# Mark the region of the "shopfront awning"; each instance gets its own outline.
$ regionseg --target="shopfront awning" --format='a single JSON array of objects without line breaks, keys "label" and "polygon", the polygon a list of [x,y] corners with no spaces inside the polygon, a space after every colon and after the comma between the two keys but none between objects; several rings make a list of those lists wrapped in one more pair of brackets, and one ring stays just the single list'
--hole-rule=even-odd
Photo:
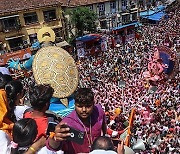
[{"label": "shopfront awning", "polygon": [[142,24],[138,22],[133,22],[135,23],[132,23],[120,26],[116,27],[115,27],[111,30],[118,30],[131,26],[135,26],[135,27],[143,25]]},{"label": "shopfront awning", "polygon": [[97,34],[89,34],[85,35],[81,37],[76,38],[76,41],[79,41],[86,42],[98,39],[102,38],[101,37],[101,35]]},{"label": "shopfront awning", "polygon": [[149,10],[141,12],[140,13],[140,17],[145,16],[151,15],[155,13],[155,11],[153,10]]},{"label": "shopfront awning", "polygon": [[142,18],[148,19],[149,20],[158,21],[162,19],[163,16],[164,18],[165,14],[162,10],[161,12],[158,12],[153,14],[149,16],[143,16]]},{"label": "shopfront awning", "polygon": [[6,37],[5,40],[8,40],[6,41],[10,40],[22,37],[26,36],[24,35],[17,35],[19,36]]},{"label": "shopfront awning", "polygon": [[161,11],[165,10],[166,6],[162,5],[160,5],[156,7],[152,10],[149,10],[141,12],[140,13],[140,17],[149,16],[150,16],[159,12],[163,12]]}]

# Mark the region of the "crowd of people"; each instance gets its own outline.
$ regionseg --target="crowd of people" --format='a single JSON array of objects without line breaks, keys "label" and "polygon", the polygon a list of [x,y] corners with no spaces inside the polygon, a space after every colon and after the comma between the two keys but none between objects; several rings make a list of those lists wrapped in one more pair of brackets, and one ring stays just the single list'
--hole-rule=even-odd
[{"label": "crowd of people", "polygon": [[[129,43],[128,42],[123,46],[113,49],[109,47],[108,52],[101,52],[98,57],[88,57],[82,60],[78,65],[79,71],[81,76],[80,81],[81,86],[93,88],[95,95],[95,102],[102,105],[105,111],[115,114],[119,107],[121,111],[120,118],[126,120],[129,118],[129,113],[134,106],[137,110],[135,121],[135,124],[133,128],[135,132],[134,136],[143,140],[147,145],[146,149],[143,153],[179,153],[179,144],[180,140],[178,139],[180,126],[179,123],[180,110],[179,97],[179,76],[178,72],[171,80],[170,78],[164,82],[157,84],[157,91],[153,94],[148,94],[151,86],[144,78],[143,74],[147,69],[149,57],[152,57],[155,51],[156,46],[166,46],[171,48],[173,57],[175,58],[175,52],[177,57],[174,61],[178,59],[179,52],[179,41],[180,27],[179,18],[180,12],[178,8],[174,8],[173,12],[168,12],[169,19],[161,20],[158,25],[150,25],[142,26],[142,36],[139,40],[135,40]],[[117,124],[114,129],[117,131],[124,128]],[[150,143],[148,142],[153,138],[155,140]],[[113,124],[110,122],[109,127]],[[125,85],[122,85],[122,80]]]},{"label": "crowd of people", "polygon": [[[176,5],[168,14],[168,19],[164,19],[155,25],[143,25],[141,28],[142,33],[140,38],[113,48],[109,44],[107,52],[101,52],[94,57],[89,55],[76,63],[79,71],[79,86],[77,90],[74,94],[75,104],[75,110],[62,119],[49,112],[47,113],[54,90],[50,85],[36,85],[33,77],[26,78],[19,80],[13,80],[11,76],[0,74],[0,147],[2,153],[13,153],[11,154],[24,153],[28,154],[35,153],[85,153],[107,153],[105,152],[123,154],[123,140],[122,136],[131,126],[131,137],[129,146],[132,148],[137,139],[141,139],[145,146],[145,150],[132,149],[142,154],[155,153],[166,153],[173,154],[180,153],[180,141],[179,137],[180,133],[180,115],[179,92],[179,74],[175,73],[176,69],[174,69],[174,75],[161,82],[154,85],[144,78],[143,74],[148,68],[148,60],[152,57],[157,46],[166,46],[170,48],[172,52],[170,58],[179,65],[178,56],[179,56],[180,42],[179,38],[180,30],[180,11]],[[132,109],[135,109],[135,116],[132,117],[132,124],[130,125],[129,119]],[[71,131],[78,133],[79,140],[73,139]],[[122,142],[115,147],[112,143],[120,139]],[[50,130],[49,123],[53,125],[54,131]],[[105,138],[100,135],[107,135]],[[83,142],[81,146],[78,142]],[[108,34],[107,37],[113,37]]]},{"label": "crowd of people", "polygon": [[[106,123],[105,113],[100,105],[94,103],[94,94],[91,88],[78,88],[74,94],[75,102],[75,110],[70,113],[69,115],[62,119],[57,117],[53,114],[47,112],[54,90],[50,85],[46,85],[40,84],[34,86],[29,89],[29,97],[30,105],[28,106],[24,104],[24,92],[23,86],[21,82],[17,80],[13,80],[10,75],[6,75],[0,74],[0,111],[1,115],[0,128],[0,146],[2,154],[23,154],[21,153],[32,154],[36,153],[43,154],[61,154],[66,153],[70,154],[81,153],[88,153],[92,151],[96,153],[96,148],[91,148],[91,145],[93,145],[94,140],[101,136],[101,131],[105,136],[107,128]],[[123,150],[123,144],[121,144],[118,149],[118,153],[121,154]],[[110,149],[108,146],[105,148],[111,152],[116,153],[113,146]],[[113,143],[110,138],[106,138],[109,141],[111,146]],[[105,149],[101,149],[105,151],[106,153]]]}]

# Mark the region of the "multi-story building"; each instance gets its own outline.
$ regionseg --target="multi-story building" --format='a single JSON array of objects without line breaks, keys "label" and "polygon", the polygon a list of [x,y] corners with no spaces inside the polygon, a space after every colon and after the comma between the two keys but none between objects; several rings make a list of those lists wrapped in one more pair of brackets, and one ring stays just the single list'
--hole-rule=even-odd
[{"label": "multi-story building", "polygon": [[25,45],[32,43],[37,40],[37,34],[38,30],[45,26],[51,27],[55,32],[57,37],[57,39],[63,39],[65,34],[63,27],[62,11],[61,6],[61,1],[59,0],[1,0],[0,3],[0,50],[1,54],[8,51],[8,50],[12,52],[20,49]]},{"label": "multi-story building", "polygon": [[133,22],[134,22],[138,20],[138,5],[137,0],[87,0],[81,0],[77,1],[73,0],[69,0],[67,4],[67,0],[64,4],[66,5],[69,4],[69,7],[85,6],[90,8],[92,10],[97,13],[98,17],[99,24],[98,27],[102,29],[111,29],[114,27],[115,27]]}]

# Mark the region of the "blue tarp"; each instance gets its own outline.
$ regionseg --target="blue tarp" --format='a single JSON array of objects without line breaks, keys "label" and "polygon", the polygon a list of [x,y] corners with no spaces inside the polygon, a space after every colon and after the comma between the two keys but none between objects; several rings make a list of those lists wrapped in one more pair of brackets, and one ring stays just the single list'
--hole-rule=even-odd
[{"label": "blue tarp", "polygon": [[140,12],[140,16],[143,17],[141,16],[146,16],[154,14],[156,12],[153,10],[147,10],[149,11]]},{"label": "blue tarp", "polygon": [[160,5],[158,6],[153,10],[149,10],[141,12],[140,13],[140,17],[143,17],[144,19],[144,16],[150,16],[161,11],[162,12],[166,7],[164,5]]},{"label": "blue tarp", "polygon": [[111,30],[118,30],[131,26],[135,25],[135,27],[143,25],[138,22],[133,22],[135,23],[132,23],[120,26],[116,27],[115,27]]},{"label": "blue tarp", "polygon": [[158,5],[160,6],[156,7],[156,10],[161,11],[165,9],[166,7],[163,5]]},{"label": "blue tarp", "polygon": [[84,35],[84,36],[76,38],[76,41],[88,42],[89,41],[99,38],[98,36],[92,35]]},{"label": "blue tarp", "polygon": [[150,20],[159,21],[164,15],[165,17],[165,13],[162,11],[160,12],[158,12],[153,14],[149,16],[144,16],[142,17]]}]

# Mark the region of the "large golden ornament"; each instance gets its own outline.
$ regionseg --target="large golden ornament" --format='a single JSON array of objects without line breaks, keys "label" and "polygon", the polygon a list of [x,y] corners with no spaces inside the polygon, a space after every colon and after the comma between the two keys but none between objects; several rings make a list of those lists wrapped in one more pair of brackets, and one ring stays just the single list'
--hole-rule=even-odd
[{"label": "large golden ornament", "polygon": [[74,60],[68,52],[63,49],[59,47],[53,46],[48,46],[40,49],[36,54],[34,58],[32,67],[35,80],[36,80],[37,84],[50,84],[55,91],[53,95],[54,97],[61,98],[66,98],[72,94],[76,89],[78,85],[78,71]]},{"label": "large golden ornament", "polygon": [[38,41],[41,43],[44,42],[54,42],[55,40],[55,34],[53,30],[49,27],[44,27],[40,29],[37,34]]}]

